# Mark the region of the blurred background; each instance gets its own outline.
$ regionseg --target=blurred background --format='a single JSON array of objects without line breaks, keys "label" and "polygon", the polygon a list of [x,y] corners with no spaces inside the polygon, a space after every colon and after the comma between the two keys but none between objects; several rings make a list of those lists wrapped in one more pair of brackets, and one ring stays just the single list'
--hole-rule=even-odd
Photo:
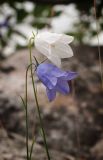
[{"label": "blurred background", "polygon": [[[38,93],[38,98],[41,110],[41,113],[46,134],[48,146],[51,154],[52,159],[59,160],[102,160],[103,158],[103,91],[101,87],[100,68],[100,64],[98,51],[98,47],[100,47],[101,55],[101,60],[103,63],[103,1],[101,0],[84,2],[81,0],[51,0],[11,1],[13,0],[5,1],[1,0],[0,3],[0,143],[0,160],[22,160],[26,159],[25,138],[25,116],[20,97],[25,95],[25,72],[29,62],[29,57],[28,42],[33,33],[44,31],[48,31],[68,34],[74,36],[74,40],[71,46],[74,52],[74,57],[67,59],[63,59],[62,66],[65,70],[70,70],[77,71],[79,74],[78,78],[74,81],[74,84],[71,88],[71,94],[65,96],[57,94],[57,99],[53,102],[49,104],[46,94],[45,88],[35,75],[35,80]],[[34,136],[36,141],[33,154],[33,159],[39,160],[42,159],[47,159],[45,153],[43,146],[44,146],[42,138],[40,134],[40,128],[32,87],[30,75],[28,79],[29,121],[29,137],[30,145]],[[40,62],[45,58],[33,48],[32,52]],[[94,1],[96,6],[96,19],[95,16]],[[96,36],[98,31],[98,37]],[[99,37],[99,43],[97,42]]]}]

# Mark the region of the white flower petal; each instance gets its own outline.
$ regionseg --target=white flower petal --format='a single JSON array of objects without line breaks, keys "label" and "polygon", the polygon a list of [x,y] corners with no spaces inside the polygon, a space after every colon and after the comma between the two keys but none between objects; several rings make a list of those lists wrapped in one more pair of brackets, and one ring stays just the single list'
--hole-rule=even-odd
[{"label": "white flower petal", "polygon": [[37,37],[35,39],[35,45],[36,49],[44,55],[48,57],[49,55],[49,45],[44,41]]},{"label": "white flower petal", "polygon": [[57,41],[61,38],[61,34],[54,33],[48,32],[42,32],[44,33],[37,34],[37,36],[36,37],[48,43],[49,44],[55,43]]},{"label": "white flower petal", "polygon": [[74,37],[72,36],[67,35],[63,34],[62,33],[61,42],[69,44],[74,40]]},{"label": "white flower petal", "polygon": [[58,43],[59,44],[55,44],[55,45],[51,47],[51,53],[49,54],[53,55],[56,55],[60,58],[68,58],[73,56],[73,52],[71,48],[68,44]]},{"label": "white flower petal", "polygon": [[61,67],[61,59],[59,57],[52,55],[47,58],[50,59],[52,63],[53,62],[56,66]]}]

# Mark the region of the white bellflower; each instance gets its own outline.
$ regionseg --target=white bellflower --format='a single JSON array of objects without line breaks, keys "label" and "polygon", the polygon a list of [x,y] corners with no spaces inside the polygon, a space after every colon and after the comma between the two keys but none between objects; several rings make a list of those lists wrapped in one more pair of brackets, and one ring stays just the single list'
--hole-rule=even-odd
[{"label": "white bellflower", "polygon": [[49,32],[45,32],[41,33],[38,33],[35,37],[35,46],[38,51],[44,55],[52,62],[57,66],[60,67],[61,65],[61,59],[64,58],[68,58],[73,56],[73,52],[71,48],[68,44],[69,44],[73,41],[73,37],[68,35],[62,34],[53,33]]}]

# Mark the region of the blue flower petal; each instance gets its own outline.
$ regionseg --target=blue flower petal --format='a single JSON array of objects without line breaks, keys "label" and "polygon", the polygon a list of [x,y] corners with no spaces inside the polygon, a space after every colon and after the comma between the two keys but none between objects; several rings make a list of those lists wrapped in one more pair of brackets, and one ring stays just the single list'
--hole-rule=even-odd
[{"label": "blue flower petal", "polygon": [[47,71],[48,67],[46,66],[44,65],[46,64],[41,63],[43,64],[40,64],[37,68],[36,72],[37,72],[38,77],[47,88],[48,86],[48,89],[53,89],[54,87],[55,85],[56,87],[57,79],[57,78],[51,75],[50,72]]},{"label": "blue flower petal", "polygon": [[50,64],[49,65],[49,66],[50,71],[51,69],[50,74],[58,78],[60,77],[67,76],[67,73],[64,71],[63,71],[54,65]]},{"label": "blue flower petal", "polygon": [[58,79],[56,87],[56,90],[61,93],[65,95],[69,93],[70,91],[69,85],[68,85],[67,81],[60,79]]},{"label": "blue flower petal", "polygon": [[57,82],[57,78],[55,77],[50,76],[46,75],[42,75],[37,73],[38,75],[38,77],[42,82],[48,89],[53,89],[55,86]]},{"label": "blue flower petal", "polygon": [[54,100],[56,96],[56,90],[55,89],[49,90],[51,89],[46,88],[47,95],[49,100],[50,101]]},{"label": "blue flower petal", "polygon": [[51,75],[55,77],[59,77],[66,76],[69,74],[67,72],[63,71],[56,66],[52,64],[44,63],[43,63],[39,65],[39,67],[41,71],[43,74],[47,74],[47,72],[50,76]]}]

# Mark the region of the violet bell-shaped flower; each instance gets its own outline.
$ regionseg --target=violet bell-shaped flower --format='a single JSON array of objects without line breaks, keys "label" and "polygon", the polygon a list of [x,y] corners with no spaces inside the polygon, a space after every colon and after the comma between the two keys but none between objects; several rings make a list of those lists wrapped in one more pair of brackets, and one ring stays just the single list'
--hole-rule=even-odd
[{"label": "violet bell-shaped flower", "polygon": [[38,51],[42,54],[44,55],[52,62],[57,66],[60,67],[61,65],[61,59],[64,58],[68,58],[73,56],[73,52],[70,46],[69,45],[73,40],[74,38],[71,36],[63,34],[60,34],[48,32],[42,32],[44,33],[39,33],[36,35],[35,36],[35,46]]},{"label": "violet bell-shaped flower", "polygon": [[56,96],[56,92],[58,92],[65,95],[69,93],[70,92],[70,88],[68,82],[69,81],[77,77],[77,73],[75,72],[68,71],[64,71],[55,66],[55,65],[47,63],[42,63],[38,65],[36,71],[37,75],[41,82],[45,85],[47,94],[49,101],[50,101],[54,100]]}]

